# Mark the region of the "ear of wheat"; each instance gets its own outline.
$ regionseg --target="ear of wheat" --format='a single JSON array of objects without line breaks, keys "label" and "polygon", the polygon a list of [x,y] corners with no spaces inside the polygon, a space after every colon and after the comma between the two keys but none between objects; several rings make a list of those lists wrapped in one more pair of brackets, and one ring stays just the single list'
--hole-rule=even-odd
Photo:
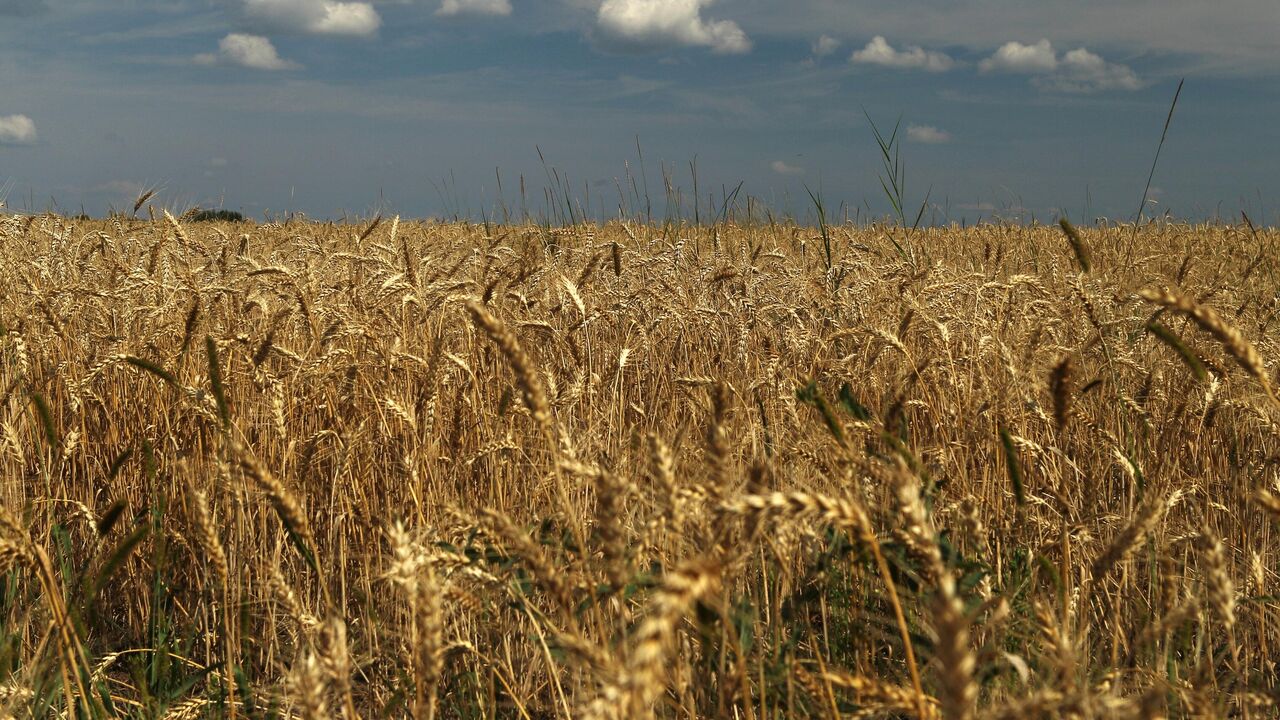
[{"label": "ear of wheat", "polygon": [[1280,265],[1280,232],[1247,222],[938,227],[826,222],[813,229],[728,189],[695,224],[678,217],[689,197],[666,171],[672,217],[659,224],[638,217],[645,172],[618,181],[620,222],[589,223],[564,177],[545,193],[546,221],[516,221],[507,207],[476,222],[370,218],[314,223],[297,214],[261,223],[213,213],[134,209],[105,219],[0,213],[0,688],[0,717],[454,718],[768,718],[1275,717],[1275,558],[1280,557],[1277,404],[1267,359],[1280,343],[1273,270]]}]

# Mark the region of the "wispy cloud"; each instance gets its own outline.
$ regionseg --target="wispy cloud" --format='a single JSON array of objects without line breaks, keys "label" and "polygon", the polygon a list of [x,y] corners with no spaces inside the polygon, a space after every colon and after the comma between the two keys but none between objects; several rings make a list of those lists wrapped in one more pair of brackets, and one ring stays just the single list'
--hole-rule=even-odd
[{"label": "wispy cloud", "polygon": [[91,192],[117,196],[131,200],[135,199],[148,189],[148,186],[144,183],[122,179],[111,179],[88,188]]},{"label": "wispy cloud", "polygon": [[672,46],[705,46],[718,53],[737,54],[749,52],[753,44],[738,24],[728,20],[704,20],[701,14],[703,6],[710,4],[711,0],[604,0],[597,13],[597,24],[603,35],[620,49],[646,50]]},{"label": "wispy cloud", "polygon": [[441,5],[435,14],[441,16],[473,15],[490,16],[506,16],[511,14],[513,10],[509,0],[443,0]]},{"label": "wispy cloud", "polygon": [[0,116],[0,145],[30,145],[35,143],[37,139],[37,132],[35,123],[30,117],[20,114]]},{"label": "wispy cloud", "polygon": [[811,50],[814,57],[824,57],[833,53],[842,45],[840,40],[829,35],[823,34],[812,43]]},{"label": "wispy cloud", "polygon": [[913,125],[907,126],[907,136],[908,140],[924,144],[944,144],[949,142],[953,139],[951,133],[929,125]]},{"label": "wispy cloud", "polygon": [[219,43],[218,52],[197,54],[194,58],[195,62],[206,65],[224,64],[233,65],[262,70],[275,71],[301,68],[298,64],[282,59],[269,39],[261,36],[241,33],[232,33],[224,37]]},{"label": "wispy cloud", "polygon": [[771,170],[778,174],[786,176],[796,176],[804,174],[804,168],[789,164],[782,160],[775,160],[770,165]]},{"label": "wispy cloud", "polygon": [[1103,90],[1136,90],[1142,87],[1142,82],[1134,71],[1126,65],[1107,62],[1101,57],[1083,48],[1078,48],[1065,53],[1059,65],[1059,73],[1042,80],[1037,79],[1040,87],[1070,92],[1089,92]]},{"label": "wispy cloud", "polygon": [[1142,87],[1142,82],[1134,71],[1126,65],[1108,62],[1098,55],[1084,48],[1071,49],[1060,57],[1048,39],[1029,45],[1014,41],[1007,42],[979,64],[980,71],[1013,73],[1033,75],[1032,84],[1042,89],[1064,92],[1093,92],[1105,90],[1136,90]]},{"label": "wispy cloud", "polygon": [[381,25],[381,18],[370,2],[345,2],[333,0],[236,0],[245,20],[263,29],[324,35],[373,36]]},{"label": "wispy cloud", "polygon": [[903,69],[917,69],[929,72],[945,72],[955,67],[956,63],[952,58],[944,53],[933,51],[927,51],[918,46],[908,46],[901,50],[894,49],[883,36],[877,35],[861,49],[854,52],[850,58],[851,62]]}]

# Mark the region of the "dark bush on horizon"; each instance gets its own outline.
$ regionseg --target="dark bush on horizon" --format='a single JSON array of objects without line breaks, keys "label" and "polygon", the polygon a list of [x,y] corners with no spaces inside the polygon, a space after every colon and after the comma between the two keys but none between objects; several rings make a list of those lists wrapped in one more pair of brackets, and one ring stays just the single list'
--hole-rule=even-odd
[{"label": "dark bush on horizon", "polygon": [[194,212],[189,215],[189,221],[194,222],[214,222],[218,221],[229,222],[243,222],[246,218],[239,212],[222,209],[214,210],[207,210],[203,209]]}]

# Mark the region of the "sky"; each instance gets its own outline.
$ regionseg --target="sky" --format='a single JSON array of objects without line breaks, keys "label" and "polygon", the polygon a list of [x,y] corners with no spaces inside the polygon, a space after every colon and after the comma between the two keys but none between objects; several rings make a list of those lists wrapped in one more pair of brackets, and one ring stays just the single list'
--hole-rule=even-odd
[{"label": "sky", "polygon": [[897,123],[906,207],[933,222],[1002,218],[1132,219],[1137,213],[1174,90],[1186,78],[1144,212],[1193,219],[1248,212],[1255,222],[1280,223],[1280,3],[1275,0],[897,0],[249,0],[0,0],[0,197],[10,210],[101,213],[131,207],[140,190],[156,188],[164,208],[223,207],[261,218],[297,211],[319,219],[380,213],[416,216],[550,215],[548,188],[592,216],[677,213],[694,216],[694,175],[701,218],[717,214],[732,190],[777,214],[812,219],[811,191],[822,196],[829,217],[864,219],[889,213],[880,154],[868,117],[887,135]]}]

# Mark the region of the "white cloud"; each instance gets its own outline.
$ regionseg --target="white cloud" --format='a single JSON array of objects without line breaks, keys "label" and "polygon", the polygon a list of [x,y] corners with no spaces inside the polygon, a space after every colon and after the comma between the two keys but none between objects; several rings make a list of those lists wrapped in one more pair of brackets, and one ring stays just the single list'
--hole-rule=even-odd
[{"label": "white cloud", "polygon": [[1143,85],[1136,73],[1126,65],[1107,62],[1100,56],[1084,48],[1073,49],[1059,57],[1049,40],[1043,39],[1032,46],[1013,41],[1004,44],[991,56],[980,63],[979,68],[983,73],[993,71],[1037,75],[1031,82],[1041,89],[1065,92],[1092,92],[1104,90],[1137,90]]},{"label": "white cloud", "polygon": [[0,116],[0,145],[30,145],[35,143],[37,139],[36,124],[27,115],[15,114],[14,115]]},{"label": "white cloud", "polygon": [[824,57],[831,54],[838,49],[842,42],[839,39],[823,34],[813,42],[811,46],[812,54],[816,57]]},{"label": "white cloud", "polygon": [[929,125],[909,125],[907,129],[907,138],[911,141],[926,144],[943,144],[951,141],[952,135],[948,132]]},{"label": "white cloud", "polygon": [[269,39],[261,36],[241,33],[230,33],[219,42],[218,53],[202,53],[194,57],[195,62],[206,65],[225,64],[263,70],[279,70],[296,69],[301,67],[295,63],[282,59]]},{"label": "white cloud", "polygon": [[381,18],[370,2],[345,2],[333,0],[239,0],[243,14],[250,21],[260,23],[271,29],[318,34],[358,36],[370,36],[376,33],[381,24]]},{"label": "white cloud", "polygon": [[597,22],[604,34],[624,47],[634,49],[650,49],[670,45],[705,46],[718,53],[732,54],[749,52],[752,43],[736,22],[725,20],[705,21],[701,16],[702,7],[710,4],[713,0],[604,0],[598,11]]},{"label": "white cloud", "polygon": [[313,31],[320,34],[350,35],[365,36],[375,34],[381,24],[381,19],[370,3],[358,2],[323,2],[326,12],[325,17],[314,25]]},{"label": "white cloud", "polygon": [[1125,65],[1106,62],[1102,57],[1083,48],[1079,48],[1066,53],[1059,64],[1059,72],[1053,76],[1042,80],[1037,78],[1037,84],[1047,88],[1070,92],[1086,92],[1115,89],[1122,90],[1137,90],[1143,85],[1133,69]]},{"label": "white cloud", "polygon": [[991,56],[979,64],[980,71],[985,72],[998,71],[1016,73],[1045,73],[1054,71],[1058,64],[1055,50],[1048,39],[1043,39],[1033,45],[1028,45],[1015,41],[1006,42]]},{"label": "white cloud", "polygon": [[794,176],[800,175],[804,173],[804,168],[791,165],[781,160],[775,160],[770,164],[770,168],[776,173],[781,175]]},{"label": "white cloud", "polygon": [[435,14],[441,16],[453,16],[467,14],[475,15],[506,16],[512,14],[512,7],[509,0],[442,0],[442,4]]},{"label": "white cloud", "polygon": [[807,44],[821,33],[851,32],[854,27],[890,38],[905,38],[926,48],[962,47],[987,54],[1012,38],[1032,42],[1048,36],[1064,49],[1085,46],[1098,53],[1101,48],[1123,48],[1126,54],[1167,60],[1166,69],[1172,74],[1252,76],[1273,76],[1280,67],[1280,46],[1275,37],[1280,8],[1275,0],[1226,0],[1220,3],[1197,0],[1073,0],[1069,2],[1029,2],[1025,0],[908,0],[904,2],[874,2],[870,0],[733,0],[734,13],[740,13],[746,29]]},{"label": "white cloud", "polygon": [[953,68],[956,63],[952,58],[941,52],[927,51],[918,46],[908,46],[903,50],[897,50],[890,45],[883,36],[876,35],[863,49],[854,52],[850,58],[851,62],[877,65],[902,69],[920,69],[930,72],[944,72]]}]

